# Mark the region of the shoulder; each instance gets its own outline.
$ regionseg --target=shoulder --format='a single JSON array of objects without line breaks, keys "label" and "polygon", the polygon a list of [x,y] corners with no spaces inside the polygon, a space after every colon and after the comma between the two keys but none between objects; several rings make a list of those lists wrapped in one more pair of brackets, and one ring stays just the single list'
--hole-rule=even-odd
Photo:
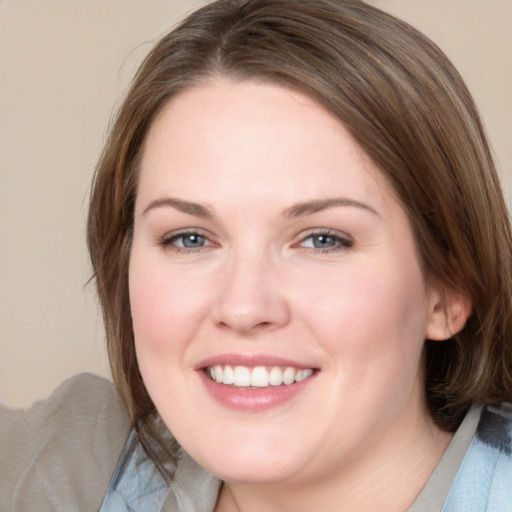
[{"label": "shoulder", "polygon": [[483,408],[479,424],[477,430],[477,437],[483,443],[505,454],[512,455],[512,403],[503,403],[497,406],[487,406]]},{"label": "shoulder", "polygon": [[[108,380],[89,374],[81,374],[66,381],[56,389],[48,399],[37,402],[27,410],[0,407],[0,438],[2,442],[2,456],[0,460],[0,510],[42,511],[59,509],[76,510],[99,508],[128,436],[130,428],[128,415],[112,384]],[[91,497],[98,501],[93,505],[90,501]]]},{"label": "shoulder", "polygon": [[442,512],[451,512],[461,510],[472,512],[478,512],[482,510],[501,512],[505,510],[512,510],[512,405],[507,403],[494,406],[487,406],[483,408],[475,435],[461,466],[445,506]]}]

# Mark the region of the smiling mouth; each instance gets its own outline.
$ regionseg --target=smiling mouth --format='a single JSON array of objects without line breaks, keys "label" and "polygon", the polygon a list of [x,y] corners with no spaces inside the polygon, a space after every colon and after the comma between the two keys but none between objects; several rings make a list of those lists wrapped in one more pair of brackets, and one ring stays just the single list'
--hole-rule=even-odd
[{"label": "smiling mouth", "polygon": [[236,387],[247,388],[261,388],[282,386],[283,385],[288,386],[305,380],[311,377],[315,372],[312,368],[301,369],[292,367],[286,367],[274,366],[270,367],[262,366],[250,367],[242,366],[220,365],[205,367],[205,374],[213,381],[217,383]]}]

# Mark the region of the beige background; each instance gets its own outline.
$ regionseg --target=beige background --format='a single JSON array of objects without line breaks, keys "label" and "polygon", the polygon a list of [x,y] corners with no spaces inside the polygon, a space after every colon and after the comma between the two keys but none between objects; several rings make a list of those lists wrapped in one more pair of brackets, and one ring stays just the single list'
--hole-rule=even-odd
[{"label": "beige background", "polygon": [[[108,374],[103,348],[103,334],[92,287],[86,286],[89,270],[84,240],[84,223],[90,179],[112,109],[119,102],[136,66],[155,40],[187,12],[204,3],[198,0],[0,0],[0,398],[11,405],[26,405],[45,395],[65,377],[84,370]],[[440,45],[461,71],[481,108],[499,163],[508,196],[512,194],[512,148],[509,125],[512,109],[512,0],[371,0],[374,4],[399,16],[422,30]]]}]

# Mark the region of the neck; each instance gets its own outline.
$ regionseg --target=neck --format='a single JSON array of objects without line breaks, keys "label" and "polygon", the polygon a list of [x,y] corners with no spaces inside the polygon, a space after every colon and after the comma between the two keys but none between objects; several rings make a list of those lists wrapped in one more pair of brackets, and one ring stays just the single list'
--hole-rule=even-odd
[{"label": "neck", "polygon": [[316,480],[298,480],[291,482],[266,483],[262,484],[233,483],[224,483],[215,512],[252,512],[262,510],[269,512],[309,512],[313,510],[321,510],[327,512],[368,512],[376,510],[383,512],[404,512],[410,507],[439,462],[453,435],[440,430],[430,419],[423,425],[416,425],[416,429],[411,429],[380,438],[367,446],[361,456],[334,473],[323,475]]}]

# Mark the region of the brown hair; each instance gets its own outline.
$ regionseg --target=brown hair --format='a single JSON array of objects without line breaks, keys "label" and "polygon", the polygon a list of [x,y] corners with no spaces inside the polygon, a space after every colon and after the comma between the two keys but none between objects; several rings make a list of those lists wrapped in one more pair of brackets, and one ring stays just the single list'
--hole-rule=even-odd
[{"label": "brown hair", "polygon": [[[156,411],[143,383],[136,360],[128,294],[128,269],[139,161],[149,127],[162,108],[180,92],[212,76],[223,75],[237,79],[264,80],[290,87],[314,98],[341,121],[388,178],[408,215],[414,232],[425,278],[445,290],[454,290],[468,298],[474,310],[464,329],[446,342],[425,342],[426,398],[433,417],[441,428],[454,430],[471,402],[493,403],[512,398],[512,345],[511,341],[512,257],[511,234],[508,215],[480,117],[464,82],[447,58],[433,43],[410,26],[358,0],[219,0],[196,11],[154,47],[140,68],[116,118],[98,165],[91,196],[88,225],[88,243],[104,319],[110,362],[115,383],[125,401],[143,443],[150,453],[161,438],[155,425]],[[160,443],[169,458],[176,455],[176,448]]]}]

